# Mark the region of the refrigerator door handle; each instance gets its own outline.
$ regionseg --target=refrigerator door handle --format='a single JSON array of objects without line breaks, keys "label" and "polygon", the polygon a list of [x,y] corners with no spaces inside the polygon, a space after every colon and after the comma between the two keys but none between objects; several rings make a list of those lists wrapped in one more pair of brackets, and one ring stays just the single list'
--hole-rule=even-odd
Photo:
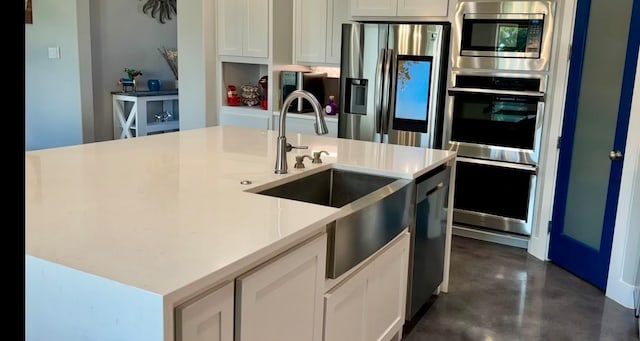
[{"label": "refrigerator door handle", "polygon": [[393,49],[387,49],[384,70],[384,87],[382,91],[383,95],[382,112],[382,116],[381,120],[382,124],[380,132],[388,139],[390,120],[391,122],[390,103],[393,88],[392,73],[393,63],[396,59],[395,52]]},{"label": "refrigerator door handle", "polygon": [[378,61],[375,83],[375,94],[374,98],[375,102],[375,117],[374,121],[375,129],[374,133],[375,135],[375,140],[380,141],[380,135],[382,132],[382,119],[383,101],[384,97],[382,92],[383,90],[385,79],[384,74],[384,70],[386,54],[386,49],[381,49],[379,54]]},{"label": "refrigerator door handle", "polygon": [[396,80],[395,76],[397,71],[398,63],[398,55],[396,51],[390,48],[387,53],[387,58],[386,75],[387,83],[386,88],[384,91],[385,95],[384,110],[384,123],[382,132],[388,140],[389,136],[389,131],[391,127],[391,121],[393,118],[391,107],[391,102],[395,97],[395,86]]}]

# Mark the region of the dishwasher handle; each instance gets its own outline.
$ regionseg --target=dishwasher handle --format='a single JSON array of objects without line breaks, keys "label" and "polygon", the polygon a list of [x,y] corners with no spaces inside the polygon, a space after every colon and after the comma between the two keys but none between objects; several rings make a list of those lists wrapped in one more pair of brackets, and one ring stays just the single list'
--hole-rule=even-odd
[{"label": "dishwasher handle", "polygon": [[442,170],[430,176],[428,176],[423,180],[416,183],[416,204],[417,204],[427,199],[430,195],[439,190],[449,185],[451,172],[451,167],[447,167]]},{"label": "dishwasher handle", "polygon": [[426,197],[427,197],[434,192],[444,187],[444,183],[442,182],[441,182],[434,188],[433,188],[426,193],[425,196]]}]

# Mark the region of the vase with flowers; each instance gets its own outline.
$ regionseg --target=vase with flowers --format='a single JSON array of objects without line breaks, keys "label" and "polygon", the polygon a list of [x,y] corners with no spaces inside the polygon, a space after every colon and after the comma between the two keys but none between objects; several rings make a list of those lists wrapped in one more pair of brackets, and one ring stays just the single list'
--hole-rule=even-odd
[{"label": "vase with flowers", "polygon": [[139,70],[134,69],[130,68],[125,68],[124,71],[127,74],[128,78],[122,78],[118,81],[118,85],[122,85],[122,92],[125,93],[129,91],[131,91],[135,92],[136,90],[136,83],[135,78],[144,74]]},{"label": "vase with flowers", "polygon": [[166,61],[174,76],[175,80],[176,90],[178,87],[178,53],[176,49],[168,49],[164,47],[158,49],[164,60]]}]

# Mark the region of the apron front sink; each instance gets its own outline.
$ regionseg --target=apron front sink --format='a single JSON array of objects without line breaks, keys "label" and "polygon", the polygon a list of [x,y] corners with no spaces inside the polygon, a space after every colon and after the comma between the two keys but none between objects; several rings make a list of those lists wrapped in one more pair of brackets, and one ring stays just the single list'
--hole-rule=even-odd
[{"label": "apron front sink", "polygon": [[341,209],[341,216],[327,226],[328,239],[327,278],[336,278],[373,254],[389,242],[412,223],[415,211],[414,194],[414,181],[349,170],[330,168],[273,187],[252,192],[257,194],[333,207]]}]

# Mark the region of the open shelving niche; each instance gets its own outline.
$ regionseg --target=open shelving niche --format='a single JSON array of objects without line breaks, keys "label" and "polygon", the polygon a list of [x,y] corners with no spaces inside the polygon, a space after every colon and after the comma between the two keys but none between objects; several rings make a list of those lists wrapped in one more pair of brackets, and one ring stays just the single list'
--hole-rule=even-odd
[{"label": "open shelving niche", "polygon": [[[273,113],[279,113],[281,105],[280,76],[281,71],[290,71],[294,70],[307,71],[311,71],[311,69],[305,66],[291,65],[273,65],[258,63],[231,61],[222,60],[220,63],[221,82],[219,90],[219,100],[220,106],[221,124],[225,122],[222,116],[227,115],[236,115],[256,117],[268,117],[270,126]],[[227,103],[227,85],[235,85],[239,96],[241,95],[241,86],[245,84],[250,84],[258,86],[262,92],[258,82],[259,78],[268,75],[268,109],[264,110],[258,105],[250,107],[245,105],[235,106],[229,106]]]},{"label": "open shelving niche", "polygon": [[[175,100],[151,101],[148,102],[147,113],[147,135],[159,134],[161,133],[179,131],[179,120],[180,118],[178,100],[174,99]],[[169,112],[172,116],[170,120],[166,121],[157,121],[156,114],[161,114],[164,112]]]},{"label": "open shelving niche", "polygon": [[232,85],[236,86],[238,97],[242,94],[241,86],[248,84],[258,86],[260,92],[262,95],[262,89],[258,83],[261,77],[265,76],[269,76],[268,83],[268,96],[271,97],[270,91],[273,87],[272,85],[271,68],[268,64],[258,63],[251,63],[231,61],[221,61],[220,65],[221,83],[219,88],[220,118],[220,124],[224,124],[228,122],[231,115],[237,120],[251,121],[252,120],[261,123],[251,123],[247,125],[255,125],[259,128],[269,128],[271,124],[271,98],[268,99],[268,110],[262,109],[259,104],[252,106],[247,106],[243,104],[236,106],[231,106],[227,104],[227,94],[228,86]]}]

